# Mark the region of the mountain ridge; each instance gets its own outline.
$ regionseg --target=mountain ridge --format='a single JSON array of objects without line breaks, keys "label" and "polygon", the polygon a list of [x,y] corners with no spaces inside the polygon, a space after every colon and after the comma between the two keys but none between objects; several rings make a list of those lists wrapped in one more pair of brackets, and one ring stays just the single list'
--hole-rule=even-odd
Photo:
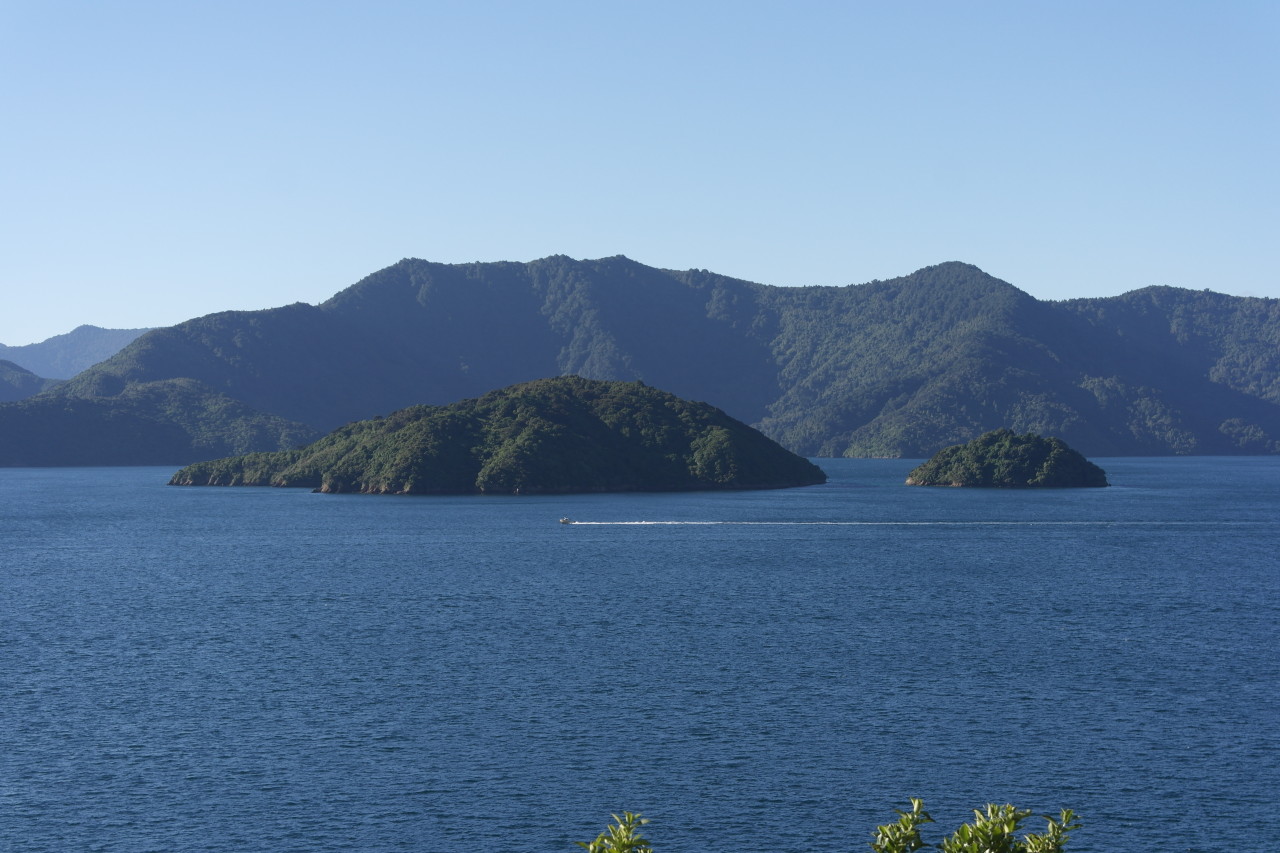
[{"label": "mountain ridge", "polygon": [[[0,437],[20,412],[34,424],[75,400],[94,400],[105,417],[115,401],[146,386],[185,378],[241,407],[234,430],[198,413],[156,419],[193,435],[192,454],[219,442],[240,452],[278,449],[278,442],[417,404],[442,405],[536,378],[572,373],[593,379],[640,380],[685,399],[709,402],[805,456],[925,456],[999,427],[1058,436],[1092,456],[1280,452],[1280,301],[1159,287],[1103,298],[1043,302],[968,263],[940,263],[894,279],[845,286],[775,287],[699,270],[671,271],[646,266],[623,256],[581,261],[559,255],[529,262],[447,264],[408,258],[374,272],[319,304],[214,314],[151,331],[105,361],[23,403],[0,405]],[[158,399],[170,393],[162,383],[146,393]],[[14,464],[15,454],[0,449],[0,464]],[[226,403],[202,408],[227,414]],[[171,413],[188,404],[170,401]]]}]

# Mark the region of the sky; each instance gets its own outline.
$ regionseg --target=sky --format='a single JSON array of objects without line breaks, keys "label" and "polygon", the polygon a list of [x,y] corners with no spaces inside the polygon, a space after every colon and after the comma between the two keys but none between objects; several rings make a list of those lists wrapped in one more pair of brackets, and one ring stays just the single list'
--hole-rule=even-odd
[{"label": "sky", "polygon": [[948,260],[969,262],[1041,299],[1110,296],[1154,284],[1280,298],[1280,2],[1259,2],[1064,2],[735,2],[575,0],[430,2],[132,2],[0,1],[0,343],[22,346],[87,323],[110,328],[163,326],[217,311],[317,302],[406,256],[448,263],[623,255],[657,268],[699,268],[771,285],[843,285],[890,278]]}]

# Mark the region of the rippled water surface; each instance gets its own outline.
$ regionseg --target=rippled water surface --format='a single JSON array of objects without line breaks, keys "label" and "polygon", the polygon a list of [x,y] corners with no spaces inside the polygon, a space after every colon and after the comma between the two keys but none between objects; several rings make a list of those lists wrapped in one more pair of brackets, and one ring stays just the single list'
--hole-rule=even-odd
[{"label": "rippled water surface", "polygon": [[949,829],[986,801],[1011,802],[1046,813],[1073,806],[1086,822],[1070,849],[1107,852],[1261,850],[1280,834],[1280,459],[1104,459],[1113,488],[1019,493],[902,487],[909,461],[818,460],[833,477],[827,486],[773,492],[502,498],[407,498],[316,495],[300,490],[166,488],[169,469],[0,470],[0,851],[571,851],[621,809],[644,811],[658,851],[856,851],[914,795]]}]

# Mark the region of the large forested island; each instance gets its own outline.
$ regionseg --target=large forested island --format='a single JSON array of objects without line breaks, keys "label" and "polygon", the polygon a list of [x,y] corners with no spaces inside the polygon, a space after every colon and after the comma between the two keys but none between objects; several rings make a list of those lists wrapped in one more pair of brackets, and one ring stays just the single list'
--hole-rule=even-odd
[{"label": "large forested island", "polygon": [[639,382],[602,381],[566,376],[521,384],[446,406],[415,406],[375,419],[349,424],[299,450],[250,454],[195,464],[178,471],[171,485],[259,485],[305,487],[324,492],[419,494],[497,493],[501,494],[782,488],[822,483],[827,479],[821,469],[710,405],[687,401]]},{"label": "large forested island", "polygon": [[959,486],[997,488],[1025,488],[1104,487],[1109,485],[1104,471],[1056,437],[1042,437],[1033,433],[1018,435],[1007,428],[989,432],[965,444],[944,448],[926,462],[911,471],[906,482],[911,485]]}]

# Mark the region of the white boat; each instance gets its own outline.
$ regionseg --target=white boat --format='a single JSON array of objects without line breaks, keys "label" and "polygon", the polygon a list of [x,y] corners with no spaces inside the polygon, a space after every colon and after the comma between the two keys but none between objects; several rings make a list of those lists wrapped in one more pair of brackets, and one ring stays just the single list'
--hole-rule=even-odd
[{"label": "white boat", "polygon": [[561,524],[575,524],[574,520],[568,517],[563,517],[559,520]]}]

